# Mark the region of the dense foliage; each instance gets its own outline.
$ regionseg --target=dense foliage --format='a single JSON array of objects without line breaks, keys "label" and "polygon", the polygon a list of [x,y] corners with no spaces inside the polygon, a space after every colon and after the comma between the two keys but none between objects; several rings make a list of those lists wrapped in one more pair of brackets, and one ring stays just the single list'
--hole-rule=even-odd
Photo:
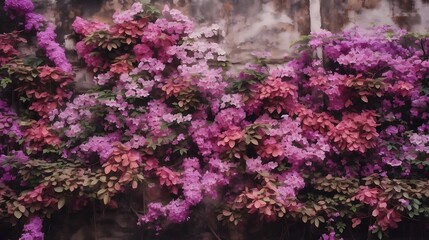
[{"label": "dense foliage", "polygon": [[[89,71],[94,73],[94,85],[84,93],[74,92],[72,69],[55,37],[54,26],[34,12],[32,1],[5,0],[4,9],[14,21],[22,23],[17,31],[0,34],[0,218],[12,224],[26,222],[21,239],[43,239],[42,220],[65,206],[77,211],[93,200],[112,208],[117,207],[116,196],[149,189],[163,192],[158,202],[151,201],[137,210],[137,224],[160,231],[170,224],[187,221],[198,204],[210,205],[224,224],[238,225],[254,214],[264,221],[277,221],[285,218],[310,224],[325,230],[322,239],[339,239],[346,228],[365,227],[370,234],[383,238],[405,218],[420,221],[429,220],[429,201],[429,110],[429,40],[427,36],[408,33],[391,27],[380,27],[368,30],[354,29],[335,34],[325,31],[313,34],[297,43],[296,58],[282,65],[267,66],[266,55],[259,55],[238,74],[228,71],[226,53],[215,42],[219,28],[215,26],[195,31],[191,20],[177,11],[165,7],[161,12],[136,2],[129,10],[114,14],[112,25],[77,18],[73,24],[76,40],[76,51]],[[30,41],[35,34],[40,52],[31,56],[21,53],[20,47]]]}]

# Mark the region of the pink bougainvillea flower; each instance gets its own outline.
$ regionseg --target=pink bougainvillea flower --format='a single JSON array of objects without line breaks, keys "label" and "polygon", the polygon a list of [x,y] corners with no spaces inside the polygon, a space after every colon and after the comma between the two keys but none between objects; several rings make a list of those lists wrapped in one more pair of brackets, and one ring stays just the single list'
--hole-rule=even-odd
[{"label": "pink bougainvillea flower", "polygon": [[171,192],[175,194],[179,193],[178,192],[178,188],[177,186],[180,182],[179,174],[173,171],[166,167],[161,167],[157,169],[156,175],[159,177],[160,185],[164,185],[170,188]]},{"label": "pink bougainvillea flower", "polygon": [[234,148],[234,147],[237,143],[243,139],[244,135],[244,131],[238,127],[234,126],[231,126],[228,130],[224,132],[219,135],[219,140],[217,143],[218,146],[227,146],[230,148]]}]

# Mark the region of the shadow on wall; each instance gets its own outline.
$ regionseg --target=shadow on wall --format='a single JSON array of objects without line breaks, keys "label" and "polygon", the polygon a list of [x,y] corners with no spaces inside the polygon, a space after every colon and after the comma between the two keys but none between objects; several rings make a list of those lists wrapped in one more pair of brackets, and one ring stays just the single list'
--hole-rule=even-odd
[{"label": "shadow on wall", "polygon": [[321,5],[322,27],[332,31],[337,32],[344,28],[348,28],[352,26],[357,26],[368,27],[376,25],[395,25],[410,31],[423,32],[427,32],[429,28],[429,17],[427,13],[429,10],[429,0],[350,0],[346,1],[340,0],[324,0],[323,4]]}]

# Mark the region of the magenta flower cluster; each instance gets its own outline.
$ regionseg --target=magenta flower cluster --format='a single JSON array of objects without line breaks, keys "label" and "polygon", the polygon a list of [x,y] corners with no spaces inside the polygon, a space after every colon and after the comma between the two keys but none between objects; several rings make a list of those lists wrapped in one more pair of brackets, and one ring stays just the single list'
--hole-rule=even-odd
[{"label": "magenta flower cluster", "polygon": [[3,8],[6,12],[12,12],[12,14],[23,15],[29,14],[33,12],[34,8],[34,4],[33,4],[32,0],[5,0]]},{"label": "magenta flower cluster", "polygon": [[[64,49],[56,42],[56,33],[54,32],[55,26],[48,23],[46,19],[41,15],[34,12],[34,3],[30,0],[6,0],[3,9],[13,17],[16,16],[25,18],[25,29],[28,31],[34,30],[38,32],[37,33],[38,46],[45,51],[47,57],[57,66],[64,71],[68,72],[72,72],[72,67],[66,58]],[[44,31],[43,29],[44,25],[46,27]]]},{"label": "magenta flower cluster", "polygon": [[40,217],[36,216],[31,218],[30,218],[28,223],[24,226],[23,232],[19,240],[43,240],[44,238],[44,234],[42,231],[42,227],[43,221]]}]

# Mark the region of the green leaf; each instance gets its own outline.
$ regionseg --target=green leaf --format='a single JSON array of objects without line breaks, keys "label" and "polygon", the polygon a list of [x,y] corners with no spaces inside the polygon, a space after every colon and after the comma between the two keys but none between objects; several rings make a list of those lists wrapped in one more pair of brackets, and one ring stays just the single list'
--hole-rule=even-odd
[{"label": "green leaf", "polygon": [[20,219],[22,217],[22,213],[19,211],[14,211],[14,216],[18,219]]},{"label": "green leaf", "polygon": [[61,209],[65,204],[65,198],[61,198],[58,202],[58,209]]},{"label": "green leaf", "polygon": [[251,139],[252,144],[257,145],[258,145],[258,141],[255,139]]},{"label": "green leaf", "polygon": [[108,190],[105,188],[103,188],[101,189],[97,192],[97,195],[101,196],[103,194]]},{"label": "green leaf", "polygon": [[319,220],[320,219],[316,218],[314,220],[314,224],[318,229],[319,225]]},{"label": "green leaf", "polygon": [[109,203],[110,199],[109,195],[106,193],[103,198],[103,203],[106,205]]},{"label": "green leaf", "polygon": [[3,78],[0,83],[0,85],[2,88],[6,88],[8,84],[12,83],[12,80],[9,78]]},{"label": "green leaf", "polygon": [[19,205],[18,208],[20,212],[24,213],[26,209],[23,205]]},{"label": "green leaf", "polygon": [[378,231],[377,236],[379,239],[382,239],[382,232],[380,231]]},{"label": "green leaf", "polygon": [[39,58],[33,57],[29,58],[24,59],[24,63],[27,65],[29,65],[35,67],[36,67],[43,63],[43,60]]},{"label": "green leaf", "polygon": [[183,148],[182,147],[179,151],[180,155],[183,155],[187,153],[187,149]]}]

